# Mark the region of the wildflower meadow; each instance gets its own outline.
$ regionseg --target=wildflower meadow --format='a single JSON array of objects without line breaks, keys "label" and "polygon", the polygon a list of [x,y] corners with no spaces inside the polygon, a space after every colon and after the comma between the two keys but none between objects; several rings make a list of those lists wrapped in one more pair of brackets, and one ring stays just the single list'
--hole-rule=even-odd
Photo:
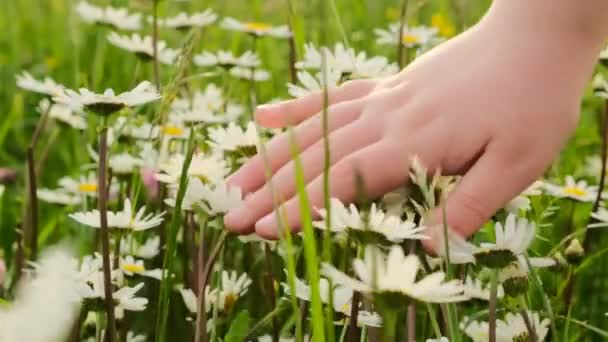
[{"label": "wildflower meadow", "polygon": [[[331,131],[338,118],[331,103],[336,91],[360,82],[388,78],[475,24],[490,6],[491,0],[3,0],[0,4],[0,288],[0,342],[113,341],[127,342],[163,341],[442,341],[599,341],[608,339],[608,216],[606,187],[608,138],[608,49],[597,56],[597,64],[584,96],[578,128],[551,167],[538,180],[485,223],[479,232],[466,239],[445,225],[430,227],[428,214],[442,205],[461,178],[427,167],[423,159],[411,154],[402,170],[407,184],[379,197],[368,193],[363,176],[351,184],[357,201],[342,201],[330,193]],[[272,218],[281,228],[275,238],[251,230],[237,232],[225,226],[225,214],[247,205],[248,192],[234,185],[229,176],[247,163],[265,171],[267,191],[275,204],[284,201],[273,189],[273,181],[291,184],[300,213],[295,224],[277,204]],[[269,127],[254,119],[257,106],[307,98],[319,113],[304,124]],[[312,204],[305,168],[317,168],[323,205]],[[303,130],[317,128],[317,145],[301,140]],[[322,164],[310,165],[309,148],[322,152]],[[272,158],[281,150],[285,167]],[[382,176],[385,167],[378,163],[374,172]],[[492,175],[498,185],[505,175]]]}]

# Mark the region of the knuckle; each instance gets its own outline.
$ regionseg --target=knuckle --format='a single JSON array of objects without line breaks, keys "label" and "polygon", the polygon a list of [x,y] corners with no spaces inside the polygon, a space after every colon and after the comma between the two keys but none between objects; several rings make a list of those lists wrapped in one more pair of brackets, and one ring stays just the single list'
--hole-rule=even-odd
[{"label": "knuckle", "polygon": [[493,209],[488,206],[483,200],[477,196],[467,193],[461,193],[454,199],[456,202],[457,213],[452,211],[452,214],[447,217],[448,222],[451,227],[459,232],[468,233],[472,230],[477,228],[484,224],[493,213]]}]

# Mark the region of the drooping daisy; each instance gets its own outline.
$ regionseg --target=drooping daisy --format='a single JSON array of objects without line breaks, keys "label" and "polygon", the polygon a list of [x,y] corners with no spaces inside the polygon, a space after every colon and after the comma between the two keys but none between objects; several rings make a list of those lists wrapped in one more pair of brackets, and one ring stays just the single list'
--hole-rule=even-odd
[{"label": "drooping daisy", "polygon": [[221,27],[228,30],[244,32],[258,37],[267,36],[278,38],[287,38],[291,36],[291,33],[289,29],[286,25],[278,26],[273,26],[269,24],[257,22],[241,22],[231,17],[227,17],[222,20]]},{"label": "drooping daisy", "polygon": [[232,52],[220,50],[216,53],[206,52],[194,56],[193,59],[194,64],[201,67],[205,67],[218,66],[226,69],[230,69],[234,67],[251,68],[256,68],[260,66],[261,62],[257,55],[251,51],[247,51],[239,56],[235,56]]},{"label": "drooping daisy", "polygon": [[[190,289],[180,288],[179,291],[186,307],[191,314],[197,314],[198,309],[198,305],[197,296],[194,291]],[[211,291],[209,285],[205,289],[205,308],[208,313],[211,309],[214,301],[216,297],[216,291]]]},{"label": "drooping daisy", "polygon": [[85,130],[87,127],[87,122],[83,116],[78,113],[68,106],[61,104],[52,104],[47,98],[41,100],[37,108],[39,113],[43,114],[48,112],[48,116],[56,121],[66,125],[73,128],[80,130]]},{"label": "drooping daisy", "polygon": [[64,86],[56,82],[52,78],[46,77],[42,82],[36,79],[29,73],[24,71],[21,75],[16,75],[17,86],[22,89],[50,96],[55,96],[62,93],[64,89]]},{"label": "drooping daisy", "polygon": [[235,67],[230,70],[230,75],[237,78],[250,81],[262,82],[270,79],[270,74],[268,71],[260,69],[256,69],[237,67]]},{"label": "drooping daisy", "polygon": [[136,297],[136,293],[140,291],[143,287],[145,283],[140,283],[133,287],[125,286],[113,293],[113,297],[116,302],[115,311],[117,319],[122,319],[124,316],[124,311],[144,311],[148,303],[148,299],[144,297]]},{"label": "drooping daisy", "polygon": [[[147,36],[143,37],[136,33],[130,36],[124,36],[112,31],[108,36],[108,41],[112,44],[122,49],[133,53],[143,61],[147,62],[154,60],[154,51],[153,40],[151,36]],[[162,41],[157,41],[157,57],[159,62],[165,64],[170,65],[174,63],[181,51],[169,48],[168,49],[166,42]]]},{"label": "drooping daisy", "polygon": [[110,6],[103,8],[92,5],[85,1],[80,1],[76,7],[76,11],[84,22],[104,25],[108,25],[118,29],[127,30],[137,30],[141,29],[141,14],[139,13],[130,14],[126,8],[116,8]]},{"label": "drooping daisy", "polygon": [[608,209],[604,208],[597,208],[599,209],[595,212],[591,214],[591,217],[597,221],[596,223],[593,223],[587,226],[594,228],[597,227],[604,227],[608,226]]},{"label": "drooping daisy", "polygon": [[339,84],[341,77],[341,73],[332,69],[324,76],[322,72],[320,72],[314,75],[306,71],[301,71],[297,72],[299,85],[288,83],[288,92],[292,97],[299,98],[314,93],[321,92],[325,87],[329,90],[336,88]]},{"label": "drooping daisy", "polygon": [[[419,227],[411,221],[402,221],[399,217],[393,216],[388,216],[373,203],[368,213],[361,213],[353,203],[348,208],[341,203],[338,199],[331,198],[331,221],[328,228],[333,232],[340,233],[348,233],[363,240],[372,239],[375,241],[380,237],[384,240],[394,243],[398,243],[408,239],[424,239],[428,238],[423,234],[425,227]],[[320,209],[318,212],[322,219],[313,223],[314,226],[319,229],[326,229],[325,218],[327,214],[327,209]]]},{"label": "drooping daisy", "polygon": [[158,255],[160,250],[160,237],[158,236],[151,237],[147,239],[141,244],[137,243],[133,237],[130,235],[121,240],[121,253],[124,255],[131,254],[140,258],[147,259],[151,259]]},{"label": "drooping daisy", "polygon": [[126,153],[115,154],[111,155],[109,159],[109,165],[113,173],[118,176],[130,175],[137,171],[138,169],[144,165],[144,161],[142,159],[125,152]]},{"label": "drooping daisy", "polygon": [[[130,200],[128,198],[124,200],[123,210],[116,212],[109,211],[107,214],[107,222],[109,228],[123,229],[129,229],[135,231],[142,231],[156,227],[162,223],[163,221],[164,212],[156,215],[152,213],[146,215],[145,207],[140,208],[136,213],[133,212],[133,208]],[[87,212],[79,212],[68,215],[68,216],[81,224],[95,228],[100,228],[100,214],[98,210],[94,210]]]},{"label": "drooping daisy", "polygon": [[216,13],[212,9],[208,9],[203,12],[199,12],[193,13],[189,15],[185,12],[181,12],[177,15],[173,17],[166,18],[158,20],[158,25],[162,27],[170,28],[180,30],[187,30],[194,27],[198,27],[199,28],[211,25],[216,21],[218,17]]},{"label": "drooping daisy", "polygon": [[256,148],[259,143],[259,139],[255,124],[249,121],[246,130],[231,122],[226,128],[220,127],[212,127],[208,129],[209,143],[217,152],[222,152],[226,151],[231,152],[241,151],[244,155],[249,156],[256,154]]},{"label": "drooping daisy", "polygon": [[375,42],[380,45],[395,45],[402,44],[408,48],[419,47],[425,47],[429,45],[432,45],[440,41],[438,38],[438,30],[433,27],[422,26],[414,27],[409,27],[405,26],[403,30],[403,35],[399,38],[400,28],[400,23],[394,23],[389,26],[388,30],[380,29],[375,29],[374,31],[377,37]]},{"label": "drooping daisy", "polygon": [[397,309],[403,309],[403,301],[395,299],[408,299],[426,302],[439,303],[463,301],[469,299],[464,294],[464,286],[457,280],[445,281],[445,273],[438,271],[420,278],[418,274],[420,270],[420,261],[416,255],[404,255],[403,251],[400,246],[393,246],[387,256],[370,245],[366,250],[364,260],[356,259],[353,264],[358,280],[350,277],[328,264],[322,264],[322,272],[337,284],[341,284],[361,293],[376,294],[379,300],[386,299],[385,304],[393,306],[398,305]]},{"label": "drooping daisy", "polygon": [[[212,154],[208,155],[200,153],[194,155],[187,173],[188,177],[192,177],[199,178],[204,184],[209,183],[217,183],[224,180],[230,171],[226,164],[225,160],[220,156],[216,154]],[[184,156],[178,154],[172,156],[168,161],[160,165],[160,172],[156,176],[160,182],[167,183],[177,184],[181,175],[183,163],[184,163]]]},{"label": "drooping daisy", "polygon": [[[467,276],[464,283],[464,295],[470,298],[474,298],[486,301],[490,301],[490,284],[483,284],[481,280],[472,278],[471,276]],[[497,298],[501,298],[504,297],[504,290],[501,284],[499,284],[497,292]]]},{"label": "drooping daisy", "polygon": [[134,107],[158,100],[162,98],[150,82],[144,81],[132,90],[116,95],[112,89],[108,89],[102,94],[94,93],[87,89],[81,88],[78,92],[68,89],[53,98],[55,102],[64,104],[72,108],[82,108],[101,115],[108,115],[118,111],[126,107]]},{"label": "drooping daisy", "polygon": [[191,96],[181,98],[177,97],[171,104],[171,109],[174,111],[203,110],[217,111],[221,109],[227,101],[224,97],[221,89],[215,83],[211,83],[202,91],[198,90],[192,93]]},{"label": "drooping daisy", "polygon": [[585,202],[593,202],[597,198],[598,192],[597,186],[589,186],[586,181],[583,180],[577,181],[570,175],[566,177],[564,185],[557,185],[549,183],[545,183],[545,190],[552,195],[559,198],[567,198],[578,201]]},{"label": "drooping daisy", "polygon": [[231,272],[224,270],[221,275],[221,279],[219,292],[217,296],[211,295],[212,299],[214,296],[214,305],[224,312],[230,312],[240,297],[244,296],[247,293],[248,289],[252,282],[251,278],[245,273],[239,274],[235,271],[231,271]]},{"label": "drooping daisy", "polygon": [[142,122],[137,120],[128,120],[124,117],[118,117],[116,121],[113,126],[114,131],[120,136],[131,138],[139,140],[151,140],[156,139],[159,135],[159,127],[150,123],[144,121]]},{"label": "drooping daisy", "polygon": [[[529,332],[524,319],[521,314],[507,313],[504,319],[499,319],[496,323],[496,342],[526,341],[530,339]],[[487,342],[489,338],[489,323],[485,321],[472,321],[467,324],[461,322],[461,330],[475,342]],[[537,312],[526,311],[535,333],[537,341],[543,341],[548,333],[548,327],[550,322],[547,318],[542,320]]]},{"label": "drooping daisy", "polygon": [[243,202],[243,198],[241,189],[237,187],[228,187],[225,182],[221,182],[214,185],[208,185],[203,187],[201,195],[208,214],[212,216],[227,213],[227,212],[240,206]]}]

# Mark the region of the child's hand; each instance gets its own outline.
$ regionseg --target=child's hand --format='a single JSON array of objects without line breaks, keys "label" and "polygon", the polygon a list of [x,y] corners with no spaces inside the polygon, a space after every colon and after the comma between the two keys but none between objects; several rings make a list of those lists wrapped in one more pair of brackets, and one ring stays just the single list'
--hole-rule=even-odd
[{"label": "child's hand", "polygon": [[[599,44],[590,44],[575,33],[536,18],[533,27],[525,27],[526,14],[509,13],[498,16],[491,13],[475,27],[424,55],[396,76],[379,80],[354,81],[330,92],[329,118],[331,165],[330,175],[331,195],[345,202],[356,200],[355,173],[362,175],[368,196],[379,196],[407,182],[409,161],[416,154],[431,171],[439,167],[444,174],[464,174],[463,178],[446,202],[448,224],[463,235],[470,235],[495,212],[540,176],[558,153],[577,123],[579,102],[585,84],[593,67]],[[323,206],[323,168],[324,152],[321,125],[322,94],[315,94],[304,98],[258,108],[257,119],[264,127],[281,127],[293,123],[311,203],[316,209]],[[273,197],[266,181],[263,159],[256,155],[231,177],[230,182],[249,194],[244,205],[226,215],[225,223],[233,231],[246,233],[255,230],[260,236],[278,238],[277,221],[273,212]],[[273,173],[272,186],[283,202],[291,228],[300,225],[299,207],[294,178],[294,164],[290,158],[288,134],[282,134],[267,144],[268,159]],[[506,21],[506,15],[516,16]]]}]

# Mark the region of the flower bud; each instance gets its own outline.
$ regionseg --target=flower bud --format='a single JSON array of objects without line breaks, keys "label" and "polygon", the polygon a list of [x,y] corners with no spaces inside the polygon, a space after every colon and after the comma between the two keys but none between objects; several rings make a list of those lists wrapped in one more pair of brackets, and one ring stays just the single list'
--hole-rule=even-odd
[{"label": "flower bud", "polygon": [[581,262],[584,256],[585,252],[583,247],[578,239],[574,238],[570,242],[564,252],[565,257],[567,261],[571,264],[577,264]]}]

